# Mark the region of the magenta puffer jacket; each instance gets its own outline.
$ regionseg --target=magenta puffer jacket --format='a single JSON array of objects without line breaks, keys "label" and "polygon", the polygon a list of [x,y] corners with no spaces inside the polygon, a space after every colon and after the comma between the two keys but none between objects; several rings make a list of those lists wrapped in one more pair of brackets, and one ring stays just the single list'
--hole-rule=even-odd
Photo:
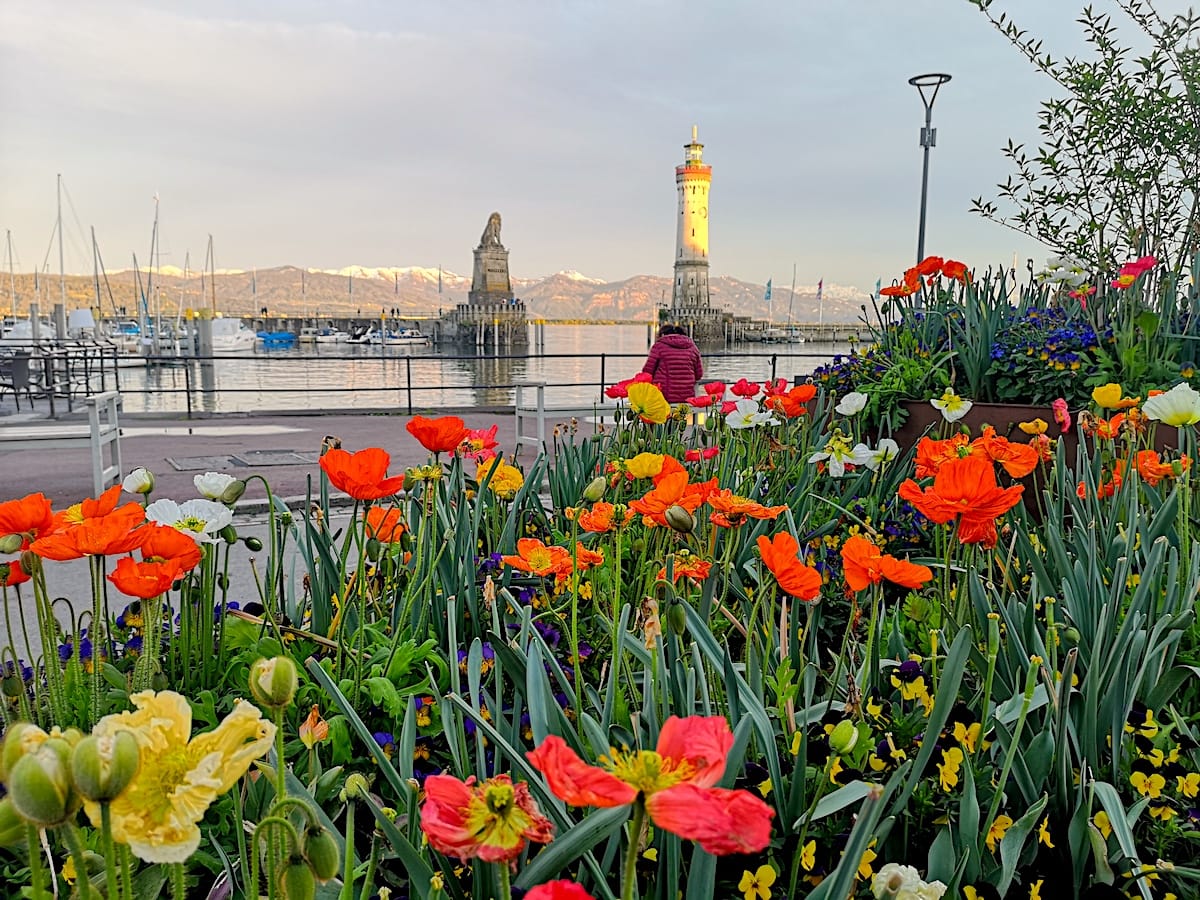
[{"label": "magenta puffer jacket", "polygon": [[689,336],[678,334],[671,334],[659,338],[653,345],[642,371],[650,375],[654,383],[660,387],[666,400],[671,403],[682,403],[695,396],[696,383],[704,374],[699,350]]}]

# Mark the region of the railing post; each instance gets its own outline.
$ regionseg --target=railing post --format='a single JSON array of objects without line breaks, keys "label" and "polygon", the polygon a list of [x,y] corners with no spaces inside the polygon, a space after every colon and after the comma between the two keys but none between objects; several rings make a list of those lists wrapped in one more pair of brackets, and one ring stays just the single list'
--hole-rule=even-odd
[{"label": "railing post", "polygon": [[604,398],[604,392],[606,384],[606,354],[602,353],[600,355],[600,381],[599,390],[600,394],[599,401],[603,404]]},{"label": "railing post", "polygon": [[189,421],[192,417],[191,375],[191,366],[189,362],[184,365],[185,379],[186,417]]},{"label": "railing post", "polygon": [[777,354],[773,353],[771,357],[771,382],[774,383],[777,377]]},{"label": "railing post", "polygon": [[411,363],[411,356],[406,354],[405,359],[406,381],[407,407],[407,413],[409,416],[413,415],[412,380]]}]

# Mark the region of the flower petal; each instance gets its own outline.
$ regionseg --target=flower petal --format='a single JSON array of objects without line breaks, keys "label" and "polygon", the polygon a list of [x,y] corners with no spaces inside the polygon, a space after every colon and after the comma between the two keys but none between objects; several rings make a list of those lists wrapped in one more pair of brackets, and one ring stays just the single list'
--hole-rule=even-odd
[{"label": "flower petal", "polygon": [[715,855],[761,852],[769,843],[774,812],[766,803],[746,791],[698,787],[688,782],[652,794],[646,801],[648,814],[656,825],[685,839],[695,841],[706,851]]},{"label": "flower petal", "polygon": [[541,745],[526,754],[530,762],[544,775],[551,790],[556,796],[573,806],[613,807],[632,803],[637,797],[638,790],[605,770],[586,763],[558,736],[548,736]]}]

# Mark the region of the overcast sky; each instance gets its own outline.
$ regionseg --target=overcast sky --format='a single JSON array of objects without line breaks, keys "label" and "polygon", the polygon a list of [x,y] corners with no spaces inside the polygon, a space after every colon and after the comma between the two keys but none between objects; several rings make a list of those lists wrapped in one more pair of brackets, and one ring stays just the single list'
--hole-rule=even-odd
[{"label": "overcast sky", "polygon": [[[55,174],[62,172],[71,203],[64,212],[68,271],[92,271],[87,227],[94,225],[106,266],[116,269],[148,251],[155,192],[161,199],[162,263],[199,266],[211,232],[220,268],[423,265],[470,273],[471,253],[491,211],[501,211],[514,276],[528,277],[570,268],[604,279],[671,272],[676,212],[673,170],[695,122],[714,172],[710,205],[712,274],[787,285],[795,262],[800,284],[837,283],[868,289],[911,265],[915,254],[923,109],[908,76],[936,70],[953,74],[936,101],[926,250],[981,266],[1046,252],[968,211],[972,197],[989,195],[1010,170],[999,150],[1007,140],[1035,138],[1037,106],[1052,90],[967,0],[490,0],[262,0],[180,2],[5,0],[0,4],[0,229],[11,229],[21,270],[32,271],[46,260],[55,221]],[[1084,0],[994,0],[1060,53],[1083,47],[1076,19]],[[1159,0],[1165,13],[1188,5]],[[50,271],[58,271],[57,246],[49,254]]]}]

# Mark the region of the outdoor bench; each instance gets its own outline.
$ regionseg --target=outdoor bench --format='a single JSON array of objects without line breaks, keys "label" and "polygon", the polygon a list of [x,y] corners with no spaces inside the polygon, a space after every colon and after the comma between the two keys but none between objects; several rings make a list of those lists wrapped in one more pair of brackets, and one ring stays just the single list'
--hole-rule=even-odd
[{"label": "outdoor bench", "polygon": [[[97,496],[111,484],[118,482],[122,479],[119,420],[120,395],[115,390],[93,395],[84,399],[88,412],[88,424],[29,424],[0,426],[0,451],[67,449],[90,448],[94,491]],[[110,453],[106,463],[106,447]]]},{"label": "outdoor bench", "polygon": [[547,406],[545,394],[547,385],[543,382],[526,381],[515,383],[514,405],[516,440],[518,447],[524,443],[531,444],[537,451],[544,448],[548,423],[567,420],[573,418],[586,420],[598,426],[604,419],[617,411],[617,405],[595,401],[586,403],[578,402],[571,404]]}]

